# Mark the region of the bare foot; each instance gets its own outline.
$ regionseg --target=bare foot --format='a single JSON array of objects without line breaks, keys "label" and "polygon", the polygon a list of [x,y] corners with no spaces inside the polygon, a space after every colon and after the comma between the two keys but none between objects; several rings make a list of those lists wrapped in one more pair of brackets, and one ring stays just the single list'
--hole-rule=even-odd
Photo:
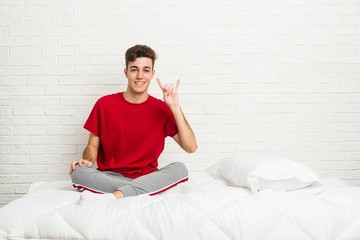
[{"label": "bare foot", "polygon": [[125,197],[124,196],[122,192],[120,191],[116,191],[111,194],[115,195],[116,199],[120,199]]}]

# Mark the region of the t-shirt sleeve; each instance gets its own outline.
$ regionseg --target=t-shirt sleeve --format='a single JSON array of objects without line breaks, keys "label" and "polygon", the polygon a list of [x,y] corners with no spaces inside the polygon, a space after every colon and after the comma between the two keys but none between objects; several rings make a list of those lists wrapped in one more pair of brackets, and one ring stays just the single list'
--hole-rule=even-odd
[{"label": "t-shirt sleeve", "polygon": [[173,137],[178,133],[178,129],[177,126],[176,121],[173,114],[169,108],[167,106],[167,112],[168,110],[167,117],[168,115],[165,127],[165,137],[169,136]]},{"label": "t-shirt sleeve", "polygon": [[100,133],[101,127],[100,129],[101,123],[101,115],[99,99],[95,104],[89,116],[84,125],[84,128],[90,132],[96,135],[96,136],[100,136],[101,132]]}]

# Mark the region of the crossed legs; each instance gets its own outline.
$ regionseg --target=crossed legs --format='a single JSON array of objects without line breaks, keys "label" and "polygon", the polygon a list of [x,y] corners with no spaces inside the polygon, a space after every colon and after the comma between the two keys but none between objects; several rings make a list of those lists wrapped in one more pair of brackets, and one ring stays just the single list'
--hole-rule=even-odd
[{"label": "crossed legs", "polygon": [[165,191],[182,182],[187,181],[188,177],[188,172],[186,166],[180,162],[174,162],[152,173],[139,177],[135,179],[127,178],[119,174],[111,172],[106,172],[98,171],[97,169],[86,166],[78,167],[71,173],[72,182],[74,187],[80,190],[87,190],[94,193],[109,193],[120,192],[123,197],[135,196],[142,194],[154,195]]}]

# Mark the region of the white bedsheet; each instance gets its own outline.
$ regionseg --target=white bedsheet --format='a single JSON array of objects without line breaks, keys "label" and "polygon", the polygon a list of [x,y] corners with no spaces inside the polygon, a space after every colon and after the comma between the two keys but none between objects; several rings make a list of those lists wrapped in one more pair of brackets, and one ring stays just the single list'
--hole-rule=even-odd
[{"label": "white bedsheet", "polygon": [[150,197],[145,195],[123,199],[107,205],[98,204],[90,205],[78,205],[79,193],[72,189],[70,182],[41,182],[33,184],[28,194],[21,198],[14,201],[0,209],[0,239],[124,239],[128,240],[157,239],[203,239],[207,240],[236,239],[262,240],[275,239],[301,239],[328,240],[333,239],[360,240],[360,187],[352,187],[339,180],[329,179],[323,179],[322,193],[314,194],[311,190],[306,193],[300,191],[284,192],[265,190],[253,195],[248,189],[231,187],[220,181],[204,175],[195,177],[160,195]]}]

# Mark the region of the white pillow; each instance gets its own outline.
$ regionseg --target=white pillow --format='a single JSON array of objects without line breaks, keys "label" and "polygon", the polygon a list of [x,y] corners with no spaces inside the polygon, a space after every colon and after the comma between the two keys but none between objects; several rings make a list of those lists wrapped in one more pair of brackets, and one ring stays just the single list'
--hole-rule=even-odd
[{"label": "white pillow", "polygon": [[249,188],[254,193],[264,189],[283,190],[295,190],[309,186],[318,180],[318,178],[314,171],[302,164],[291,160],[281,159],[268,159],[264,158],[260,159],[250,158],[242,159],[238,157],[232,157],[230,158],[226,158],[219,161],[206,170],[210,175],[216,178],[221,178],[227,180],[231,185],[241,187]]}]

